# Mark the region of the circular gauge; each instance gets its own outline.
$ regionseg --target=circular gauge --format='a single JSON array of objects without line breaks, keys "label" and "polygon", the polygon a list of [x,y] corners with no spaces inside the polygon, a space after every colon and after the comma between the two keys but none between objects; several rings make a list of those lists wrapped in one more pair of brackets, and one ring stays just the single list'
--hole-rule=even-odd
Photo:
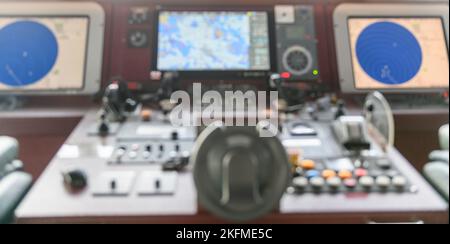
[{"label": "circular gauge", "polygon": [[307,73],[311,70],[313,65],[311,53],[305,48],[301,46],[292,46],[285,51],[282,59],[283,65],[287,71],[294,75],[299,76],[303,75]]},{"label": "circular gauge", "polygon": [[58,54],[58,44],[55,36],[47,27],[39,23],[32,21],[19,21],[7,25],[0,29],[0,83],[13,87],[21,87],[34,84],[46,76],[52,69],[56,62]]}]

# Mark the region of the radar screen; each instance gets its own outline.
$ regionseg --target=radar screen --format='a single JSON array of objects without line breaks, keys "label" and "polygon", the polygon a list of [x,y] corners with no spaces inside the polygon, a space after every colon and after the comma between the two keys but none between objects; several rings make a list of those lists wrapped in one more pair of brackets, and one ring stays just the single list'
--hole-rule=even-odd
[{"label": "radar screen", "polygon": [[349,27],[355,85],[356,89],[421,89],[444,88],[448,87],[449,79],[449,68],[448,52],[442,19],[438,18],[350,18],[348,23]]},{"label": "radar screen", "polygon": [[89,26],[89,17],[0,17],[0,91],[35,90],[52,91],[50,90],[82,89],[84,84],[85,69],[87,45],[87,38]]}]

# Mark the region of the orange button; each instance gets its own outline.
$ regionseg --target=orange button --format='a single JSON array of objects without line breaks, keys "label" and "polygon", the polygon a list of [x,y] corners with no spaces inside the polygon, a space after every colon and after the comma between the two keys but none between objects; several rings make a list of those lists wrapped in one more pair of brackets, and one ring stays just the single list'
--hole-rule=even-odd
[{"label": "orange button", "polygon": [[331,178],[336,176],[336,172],[334,170],[326,169],[327,170],[323,170],[322,173],[322,177],[326,179]]},{"label": "orange button", "polygon": [[299,166],[306,170],[310,170],[315,168],[315,162],[312,160],[301,160],[300,164]]},{"label": "orange button", "polygon": [[348,179],[352,177],[352,172],[347,170],[341,170],[340,172],[339,170],[338,176],[342,179]]},{"label": "orange button", "polygon": [[152,111],[150,110],[142,110],[141,113],[141,119],[144,121],[150,121],[152,116]]}]

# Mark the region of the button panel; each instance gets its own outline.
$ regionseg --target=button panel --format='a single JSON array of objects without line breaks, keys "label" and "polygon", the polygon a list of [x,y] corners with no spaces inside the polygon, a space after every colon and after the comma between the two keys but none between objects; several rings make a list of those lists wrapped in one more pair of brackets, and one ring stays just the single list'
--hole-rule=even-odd
[{"label": "button panel", "polygon": [[290,189],[295,189],[292,194],[301,194],[310,192],[315,194],[320,193],[347,193],[362,192],[366,193],[375,192],[404,192],[408,189],[409,183],[406,177],[402,176],[387,159],[354,159],[344,158],[333,160],[321,160],[301,159],[299,158],[293,168],[292,172],[293,176],[292,184]]},{"label": "button panel", "polygon": [[179,157],[185,157],[186,152],[191,152],[193,147],[194,142],[188,141],[181,141],[163,140],[159,141],[155,140],[148,141],[134,142],[123,142],[118,145],[114,151],[108,163],[112,165],[146,164],[162,164],[172,159]]}]

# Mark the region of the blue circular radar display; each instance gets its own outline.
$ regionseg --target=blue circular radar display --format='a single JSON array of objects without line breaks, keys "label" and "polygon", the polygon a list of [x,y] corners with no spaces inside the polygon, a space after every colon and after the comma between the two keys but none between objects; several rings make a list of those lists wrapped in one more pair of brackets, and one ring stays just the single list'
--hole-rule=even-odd
[{"label": "blue circular radar display", "polygon": [[31,21],[20,21],[9,24],[0,29],[0,82],[9,86],[16,87],[20,87],[34,84],[46,76],[52,69],[56,62],[58,54],[58,44],[55,36],[47,27],[39,23]]},{"label": "blue circular radar display", "polygon": [[422,51],[419,43],[413,34],[403,26],[395,23],[385,21],[372,24],[365,28],[358,38],[356,45],[356,52],[359,63],[365,72],[373,79],[381,83],[389,85],[397,85],[405,83],[411,80],[419,71],[422,64]]}]

